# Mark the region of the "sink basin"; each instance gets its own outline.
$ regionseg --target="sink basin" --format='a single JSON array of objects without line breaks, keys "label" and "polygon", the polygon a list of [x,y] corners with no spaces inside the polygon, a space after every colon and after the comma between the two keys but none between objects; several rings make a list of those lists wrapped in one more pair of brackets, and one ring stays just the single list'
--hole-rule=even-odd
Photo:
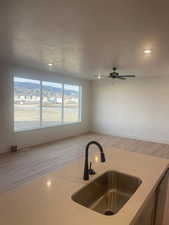
[{"label": "sink basin", "polygon": [[72,200],[81,205],[97,212],[104,215],[109,216],[116,214],[124,205],[131,197],[136,191],[140,185],[142,181],[138,178],[121,173],[114,171],[108,171],[97,178],[90,183],[85,186],[72,196]]}]

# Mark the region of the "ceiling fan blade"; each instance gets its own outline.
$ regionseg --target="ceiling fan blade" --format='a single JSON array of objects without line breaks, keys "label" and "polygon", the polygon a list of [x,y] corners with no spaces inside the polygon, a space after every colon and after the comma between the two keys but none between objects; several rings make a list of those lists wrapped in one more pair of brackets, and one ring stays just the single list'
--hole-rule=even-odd
[{"label": "ceiling fan blade", "polygon": [[124,77],[119,76],[118,79],[126,80],[128,78]]},{"label": "ceiling fan blade", "polygon": [[119,75],[119,77],[137,77],[134,75]]}]

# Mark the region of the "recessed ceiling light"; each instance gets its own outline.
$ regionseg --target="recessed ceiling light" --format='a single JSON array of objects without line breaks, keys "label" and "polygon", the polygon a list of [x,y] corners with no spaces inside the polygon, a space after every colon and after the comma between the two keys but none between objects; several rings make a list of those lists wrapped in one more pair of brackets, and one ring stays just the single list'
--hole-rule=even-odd
[{"label": "recessed ceiling light", "polygon": [[53,64],[51,63],[49,63],[48,66],[53,66]]},{"label": "recessed ceiling light", "polygon": [[146,54],[151,54],[152,52],[152,50],[150,49],[145,49],[144,52]]}]

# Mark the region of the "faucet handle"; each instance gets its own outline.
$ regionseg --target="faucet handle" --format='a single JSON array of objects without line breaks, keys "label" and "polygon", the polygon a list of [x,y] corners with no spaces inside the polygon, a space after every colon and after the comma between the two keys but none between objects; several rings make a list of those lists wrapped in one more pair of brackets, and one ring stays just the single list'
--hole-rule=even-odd
[{"label": "faucet handle", "polygon": [[92,162],[90,162],[90,167],[88,171],[90,175],[95,175],[96,173],[92,168]]}]

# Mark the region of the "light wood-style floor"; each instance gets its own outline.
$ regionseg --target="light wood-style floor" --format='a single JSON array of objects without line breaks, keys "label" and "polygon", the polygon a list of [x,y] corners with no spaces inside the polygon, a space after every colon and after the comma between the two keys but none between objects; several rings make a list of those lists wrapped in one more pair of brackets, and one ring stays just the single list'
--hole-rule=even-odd
[{"label": "light wood-style floor", "polygon": [[[81,136],[69,138],[51,143],[25,149],[17,153],[8,153],[0,155],[0,193],[2,193],[15,188],[40,176],[42,176],[59,168],[64,167],[65,164],[78,158],[83,155],[86,144],[91,140],[95,140],[101,143],[105,147],[114,147],[118,149],[122,149],[128,151],[137,152],[145,154],[169,159],[169,145],[143,141],[132,139],[127,138],[115,137],[104,135],[90,133]],[[169,215],[169,210],[167,211],[168,215]]]},{"label": "light wood-style floor", "polygon": [[141,153],[169,159],[169,145],[143,141],[132,139],[118,137],[114,137],[105,135],[95,134],[90,133],[81,136],[69,138],[51,143],[25,149],[17,153],[8,153],[0,155],[0,193],[14,188],[37,177],[44,175],[57,169],[58,168],[62,167],[67,163],[76,159],[82,156],[86,145],[89,141],[94,140],[98,141],[105,147],[114,147],[118,149],[124,149],[122,150],[137,152]]}]

